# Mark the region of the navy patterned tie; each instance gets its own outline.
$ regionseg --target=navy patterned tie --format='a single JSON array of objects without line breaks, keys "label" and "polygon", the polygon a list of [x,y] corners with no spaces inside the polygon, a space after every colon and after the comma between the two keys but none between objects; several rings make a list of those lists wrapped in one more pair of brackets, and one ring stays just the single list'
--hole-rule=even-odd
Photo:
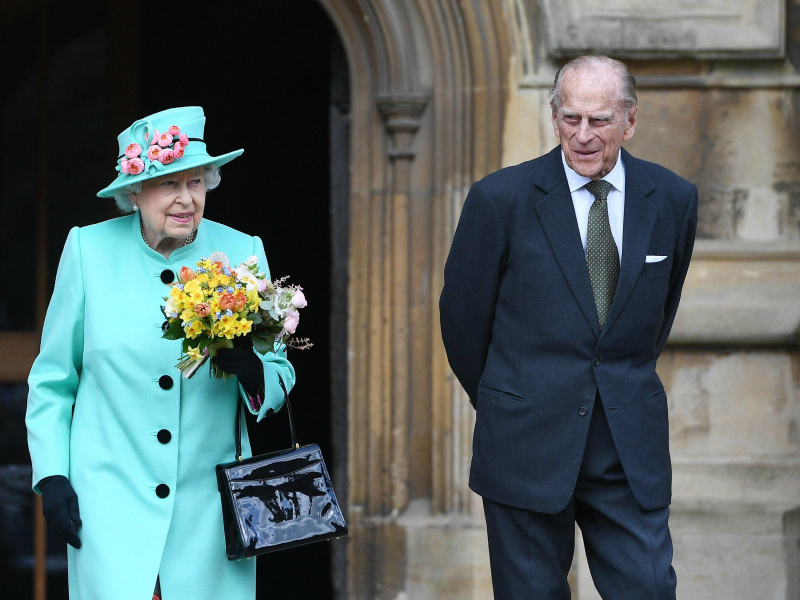
[{"label": "navy patterned tie", "polygon": [[608,213],[608,195],[612,187],[607,181],[600,180],[587,183],[585,187],[596,198],[589,211],[587,234],[587,263],[599,321],[600,329],[604,326],[617,286],[620,270],[620,265],[618,249],[611,231]]}]

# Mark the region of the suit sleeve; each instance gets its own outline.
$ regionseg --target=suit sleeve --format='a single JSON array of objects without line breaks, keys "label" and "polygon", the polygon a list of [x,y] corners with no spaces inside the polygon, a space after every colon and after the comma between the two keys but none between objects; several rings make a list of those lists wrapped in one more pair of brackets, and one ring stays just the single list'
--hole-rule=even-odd
[{"label": "suit sleeve", "polygon": [[[264,370],[264,395],[263,404],[257,412],[251,408],[247,394],[241,385],[239,385],[240,394],[246,406],[251,413],[257,415],[257,421],[263,420],[270,409],[276,413],[284,405],[284,394],[279,382],[279,375],[283,380],[289,392],[295,384],[295,370],[288,360],[286,353],[286,347],[277,343],[275,350],[264,355],[256,352],[263,364]],[[256,236],[253,240],[253,253],[258,259],[258,263],[269,279],[270,273],[262,240]]]},{"label": "suit sleeve", "polygon": [[58,267],[54,290],[47,311],[42,334],[40,352],[31,369],[28,380],[29,391],[26,418],[28,444],[32,462],[34,491],[40,494],[37,483],[48,476],[59,475],[69,477],[70,451],[70,436],[73,406],[76,400],[83,358],[85,300],[79,228],[75,227],[69,233]]},{"label": "suit sleeve", "polygon": [[674,264],[676,265],[671,276],[670,285],[665,305],[665,317],[656,344],[657,357],[661,354],[669,336],[678,308],[683,287],[691,259],[696,234],[698,206],[698,194],[696,186],[692,186],[692,194],[683,221],[675,252]]},{"label": "suit sleeve", "polygon": [[496,204],[478,182],[471,189],[465,202],[445,267],[444,286],[440,299],[440,318],[443,341],[451,368],[468,395],[473,406],[477,405],[478,386],[484,369],[491,339],[498,289],[507,258],[508,246],[506,231]]}]

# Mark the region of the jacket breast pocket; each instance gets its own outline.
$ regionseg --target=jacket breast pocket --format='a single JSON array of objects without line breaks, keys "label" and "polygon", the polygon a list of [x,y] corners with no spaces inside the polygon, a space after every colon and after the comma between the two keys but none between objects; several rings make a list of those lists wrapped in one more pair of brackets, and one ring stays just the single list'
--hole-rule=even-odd
[{"label": "jacket breast pocket", "polygon": [[641,272],[640,276],[647,278],[668,276],[671,270],[673,260],[671,255],[666,258],[659,262],[645,263]]}]

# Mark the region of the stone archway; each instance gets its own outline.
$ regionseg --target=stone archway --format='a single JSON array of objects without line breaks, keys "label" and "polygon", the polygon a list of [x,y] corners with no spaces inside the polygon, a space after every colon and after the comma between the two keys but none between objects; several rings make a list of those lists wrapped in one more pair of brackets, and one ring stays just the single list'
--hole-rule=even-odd
[{"label": "stone archway", "polygon": [[[347,564],[346,591],[339,585],[339,595],[354,598],[395,598],[404,591],[412,597],[461,598],[472,596],[477,585],[472,550],[481,522],[473,516],[467,477],[473,412],[452,379],[440,340],[437,307],[444,263],[457,216],[470,183],[499,166],[507,64],[510,51],[504,3],[483,0],[467,3],[451,0],[392,2],[384,0],[320,0],[332,19],[343,42],[349,63],[351,96],[348,421],[347,442],[347,503],[352,535],[340,564]],[[436,538],[436,549],[426,542]]]}]

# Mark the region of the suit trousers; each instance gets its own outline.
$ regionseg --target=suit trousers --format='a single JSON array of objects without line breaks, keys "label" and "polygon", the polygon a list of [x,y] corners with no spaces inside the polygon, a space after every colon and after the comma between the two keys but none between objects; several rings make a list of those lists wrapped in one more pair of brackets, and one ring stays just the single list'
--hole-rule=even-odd
[{"label": "suit trousers", "polygon": [[632,493],[619,458],[599,394],[593,406],[589,431],[575,491],[567,507],[559,513],[548,514],[512,507],[484,499],[494,596],[498,600],[571,600],[567,576],[573,559],[576,521],[581,528],[589,566],[596,587],[604,600],[676,600],[676,576],[671,564],[673,551],[668,525],[669,507],[646,512],[639,506]]}]

